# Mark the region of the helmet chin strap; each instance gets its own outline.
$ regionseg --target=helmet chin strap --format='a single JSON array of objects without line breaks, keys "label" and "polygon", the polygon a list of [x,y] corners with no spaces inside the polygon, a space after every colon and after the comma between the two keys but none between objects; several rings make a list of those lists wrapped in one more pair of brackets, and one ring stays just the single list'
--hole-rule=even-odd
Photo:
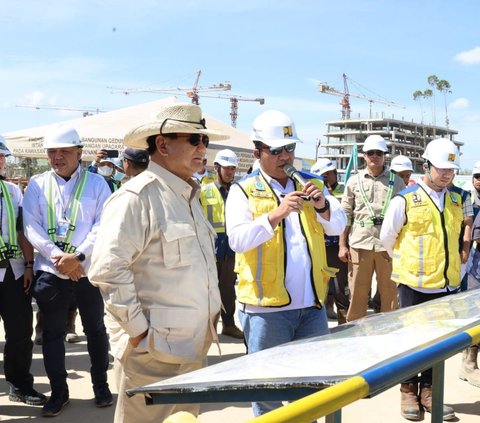
[{"label": "helmet chin strap", "polygon": [[442,187],[435,183],[431,177],[430,170],[430,166],[431,165],[427,164],[427,174],[430,182],[433,186],[435,188],[441,191],[442,189],[443,191],[444,187]]}]

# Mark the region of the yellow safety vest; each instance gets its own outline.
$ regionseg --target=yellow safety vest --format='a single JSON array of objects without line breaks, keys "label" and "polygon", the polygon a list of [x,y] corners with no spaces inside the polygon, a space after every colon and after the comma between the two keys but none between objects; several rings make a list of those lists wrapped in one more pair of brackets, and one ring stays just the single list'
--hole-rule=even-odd
[{"label": "yellow safety vest", "polygon": [[209,171],[208,170],[207,175],[206,175],[202,177],[200,182],[203,186],[204,185],[214,182],[215,178],[215,174],[213,172]]},{"label": "yellow safety vest", "polygon": [[416,288],[438,289],[446,286],[457,287],[460,283],[460,268],[459,237],[463,219],[462,200],[458,193],[446,191],[444,209],[441,213],[429,196],[421,186],[415,185],[404,190],[399,193],[405,200],[406,222],[394,246],[392,280]]},{"label": "yellow safety vest", "polygon": [[[274,237],[255,248],[244,253],[236,253],[236,259],[235,270],[238,275],[237,299],[242,303],[256,306],[273,307],[281,307],[290,304],[291,298],[285,286],[286,256],[286,246],[284,230],[284,220],[274,230]],[[336,270],[327,266],[323,226],[317,221],[315,209],[305,201],[303,210],[300,216],[300,223],[307,242],[307,247],[312,265],[310,272],[316,303],[318,307],[324,303],[328,289],[328,280],[335,275]],[[254,219],[269,213],[278,207],[279,201],[263,175],[259,173],[250,175],[238,182],[243,191],[249,199],[250,210]]]},{"label": "yellow safety vest", "polygon": [[220,191],[215,184],[212,182],[206,185],[202,185],[200,196],[200,201],[204,214],[217,233],[225,233],[225,212],[224,201]]}]

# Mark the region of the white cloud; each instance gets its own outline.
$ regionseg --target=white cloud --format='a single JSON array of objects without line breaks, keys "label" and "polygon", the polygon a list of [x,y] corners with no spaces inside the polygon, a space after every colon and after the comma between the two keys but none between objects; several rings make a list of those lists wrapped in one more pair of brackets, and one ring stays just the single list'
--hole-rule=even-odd
[{"label": "white cloud", "polygon": [[451,103],[450,103],[449,107],[452,109],[465,109],[469,108],[470,104],[470,101],[466,98],[462,97],[455,100]]},{"label": "white cloud", "polygon": [[464,51],[463,51],[455,55],[454,59],[464,64],[468,65],[475,64],[479,64],[480,62],[480,46],[479,48],[478,46],[470,50]]}]

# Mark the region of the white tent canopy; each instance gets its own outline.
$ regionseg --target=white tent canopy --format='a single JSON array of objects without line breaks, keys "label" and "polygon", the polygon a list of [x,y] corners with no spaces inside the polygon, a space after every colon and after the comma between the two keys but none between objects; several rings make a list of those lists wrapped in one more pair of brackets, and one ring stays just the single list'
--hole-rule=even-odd
[{"label": "white tent canopy", "polygon": [[[92,160],[95,156],[96,151],[103,148],[107,149],[124,150],[123,139],[127,132],[153,118],[159,110],[170,105],[183,103],[175,97],[168,98],[108,112],[71,120],[65,122],[76,129],[84,142],[83,160]],[[250,140],[248,135],[203,112],[208,128],[217,130],[228,135],[229,139],[215,142],[211,142],[208,153],[208,162],[212,164],[217,150],[224,148],[229,148],[235,151],[239,157],[239,172],[245,172],[254,160],[252,152],[253,144]],[[12,132],[4,134],[8,146],[15,157],[46,157],[45,151],[43,147],[43,135],[55,124],[51,124]]]}]

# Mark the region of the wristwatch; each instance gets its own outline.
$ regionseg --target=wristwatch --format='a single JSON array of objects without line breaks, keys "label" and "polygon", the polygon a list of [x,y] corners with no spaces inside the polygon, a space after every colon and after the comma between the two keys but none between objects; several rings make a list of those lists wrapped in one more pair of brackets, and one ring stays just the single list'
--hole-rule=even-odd
[{"label": "wristwatch", "polygon": [[85,254],[81,252],[78,252],[78,251],[74,253],[75,256],[79,262],[83,262],[86,258]]}]

